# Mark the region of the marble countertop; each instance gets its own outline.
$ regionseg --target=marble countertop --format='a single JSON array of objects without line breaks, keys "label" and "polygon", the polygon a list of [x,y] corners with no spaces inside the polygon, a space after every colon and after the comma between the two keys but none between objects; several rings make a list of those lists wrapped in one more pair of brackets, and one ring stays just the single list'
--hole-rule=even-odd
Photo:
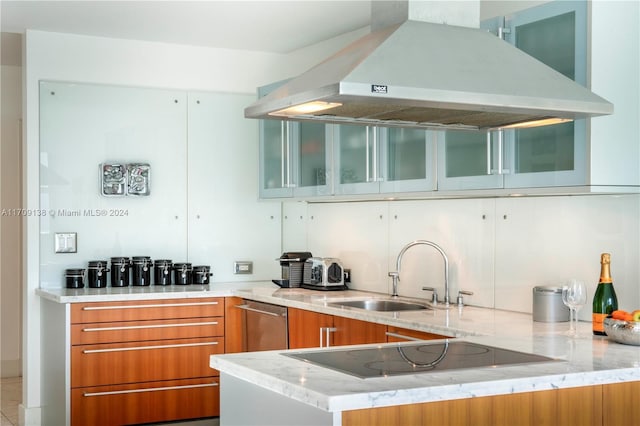
[{"label": "marble countertop", "polygon": [[441,334],[473,342],[552,357],[561,361],[528,365],[493,367],[444,371],[379,378],[363,379],[284,356],[281,351],[212,355],[210,363],[211,367],[288,397],[330,412],[355,409],[542,390],[640,380],[640,347],[619,344],[591,334],[591,323],[580,322],[578,338],[565,336],[569,323],[534,323],[530,314],[505,311],[469,306],[417,311],[393,312],[373,312],[333,305],[336,301],[369,298],[388,298],[388,295],[358,291],[316,291],[300,289],[282,289],[269,282],[212,283],[207,286],[162,286],[89,289],[38,289],[36,293],[47,300],[62,303],[179,298],[236,296],[259,301],[384,324]]},{"label": "marble countertop", "polygon": [[59,303],[72,303],[139,300],[154,300],[174,298],[225,297],[235,296],[235,292],[244,289],[275,288],[274,284],[269,282],[262,281],[258,282],[247,282],[217,283],[206,285],[133,286],[121,287],[89,288],[72,289],[66,288],[36,288],[36,294],[45,299]]},{"label": "marble countertop", "polygon": [[466,306],[461,308],[400,312],[372,312],[332,305],[336,301],[374,297],[387,298],[387,295],[354,291],[338,292],[315,292],[299,289],[273,289],[263,287],[242,289],[236,292],[237,296],[351,318],[442,334],[472,342],[551,357],[560,361],[534,364],[442,371],[408,375],[363,379],[284,356],[282,351],[274,351],[218,355],[211,356],[211,366],[221,371],[291,398],[330,412],[395,405],[553,389],[640,380],[640,347],[618,344],[605,337],[593,336],[589,322],[580,322],[578,338],[567,336],[568,323],[548,323],[534,322],[529,314]]}]

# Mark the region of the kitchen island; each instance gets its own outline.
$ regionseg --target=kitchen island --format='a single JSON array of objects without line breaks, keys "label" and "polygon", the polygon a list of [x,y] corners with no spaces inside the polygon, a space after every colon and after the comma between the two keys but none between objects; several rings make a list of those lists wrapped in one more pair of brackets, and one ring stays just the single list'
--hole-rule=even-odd
[{"label": "kitchen island", "polygon": [[[221,371],[221,424],[277,424],[281,425],[320,424],[338,425],[413,424],[410,419],[423,424],[540,424],[547,420],[552,424],[615,424],[619,421],[630,423],[640,415],[637,399],[640,389],[640,348],[611,342],[605,337],[591,336],[591,323],[579,323],[579,338],[565,336],[569,323],[541,323],[532,321],[531,315],[471,307],[404,312],[372,312],[332,305],[338,299],[364,297],[353,292],[320,294],[301,290],[273,291],[263,288],[236,292],[243,297],[336,315],[400,326],[458,337],[466,341],[551,357],[558,361],[519,365],[454,370],[364,379],[282,355],[289,352],[305,353],[318,349],[215,355],[211,357],[211,367]],[[241,394],[260,406],[250,411],[236,397]],[[444,417],[426,419],[427,413],[438,412]]]}]

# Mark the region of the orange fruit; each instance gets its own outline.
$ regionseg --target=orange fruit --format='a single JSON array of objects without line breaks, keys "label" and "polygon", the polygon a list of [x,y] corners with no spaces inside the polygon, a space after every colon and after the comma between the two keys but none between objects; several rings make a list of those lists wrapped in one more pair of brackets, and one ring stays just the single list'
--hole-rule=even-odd
[{"label": "orange fruit", "polygon": [[625,319],[628,314],[629,313],[623,310],[616,310],[611,313],[611,317],[614,319],[621,320],[625,320]]}]

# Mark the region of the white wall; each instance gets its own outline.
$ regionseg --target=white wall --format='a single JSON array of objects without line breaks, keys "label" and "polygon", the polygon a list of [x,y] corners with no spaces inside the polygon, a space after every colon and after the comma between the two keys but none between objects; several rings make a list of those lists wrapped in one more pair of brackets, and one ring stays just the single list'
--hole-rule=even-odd
[{"label": "white wall", "polygon": [[[600,0],[591,2],[591,90],[614,103],[614,114],[592,120],[591,127],[591,152],[590,165],[592,182],[605,185],[640,184],[640,77],[640,1],[607,1]],[[611,32],[611,22],[615,22],[617,31]],[[619,159],[616,161],[602,161],[603,158]]]},{"label": "white wall", "polygon": [[21,281],[21,252],[22,248],[21,239],[22,218],[13,209],[21,209],[21,188],[20,184],[21,164],[20,160],[21,138],[21,90],[22,70],[21,66],[3,64],[0,71],[1,95],[1,119],[0,182],[1,206],[3,213],[1,218],[0,277],[0,314],[1,358],[0,373],[2,377],[12,377],[21,375]]}]

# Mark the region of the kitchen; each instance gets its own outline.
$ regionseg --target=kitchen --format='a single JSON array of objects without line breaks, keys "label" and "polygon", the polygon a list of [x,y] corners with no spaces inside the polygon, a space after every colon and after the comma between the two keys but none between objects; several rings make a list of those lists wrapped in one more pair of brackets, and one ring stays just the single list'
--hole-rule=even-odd
[{"label": "kitchen", "polygon": [[[52,253],[50,235],[41,236],[37,218],[26,219],[25,329],[25,395],[23,403],[27,420],[40,407],[40,303],[35,288],[61,286],[61,272],[72,263],[118,254],[163,256],[212,264],[215,282],[241,281],[247,278],[227,272],[234,260],[254,260],[252,281],[269,280],[279,276],[279,265],[273,260],[284,251],[306,249],[320,255],[339,257],[353,272],[352,288],[383,293],[390,291],[388,274],[402,245],[416,238],[426,238],[443,244],[452,260],[452,288],[475,291],[468,304],[524,312],[531,312],[530,288],[539,284],[552,284],[575,275],[588,282],[593,293],[597,277],[599,253],[605,249],[613,252],[614,276],[619,299],[629,301],[628,309],[640,305],[638,259],[638,195],[607,195],[510,198],[473,197],[464,199],[391,202],[382,200],[365,203],[341,203],[257,202],[257,123],[249,122],[248,136],[232,145],[237,152],[221,151],[214,168],[234,177],[234,183],[219,177],[226,185],[197,187],[198,180],[188,179],[186,160],[175,172],[181,191],[161,194],[165,204],[179,210],[173,223],[139,212],[116,234],[109,227],[96,236],[100,244],[89,243],[94,231],[78,231],[80,253],[61,259]],[[127,40],[34,31],[27,35],[25,89],[26,191],[25,206],[42,208],[38,169],[42,157],[38,142],[39,80],[83,82],[122,86],[155,87],[212,92],[241,93],[255,98],[255,88],[299,73],[363,33],[359,31],[285,55],[250,53]],[[615,82],[629,81],[624,75],[634,75],[634,59],[629,63],[606,47],[606,35],[600,45],[594,41],[592,56],[603,55],[612,65],[592,70],[592,89],[615,105],[615,115],[593,119],[591,131],[594,145],[591,168],[592,177],[608,176],[612,185],[638,185],[637,99],[627,99],[628,87]],[[198,206],[181,205],[206,189],[210,200],[223,200],[236,208],[228,211],[216,202],[200,207],[212,216],[232,223],[242,234],[225,235],[212,221],[200,225],[203,232],[217,236],[220,246],[185,229],[186,214],[197,214]],[[623,5],[610,9],[597,2],[593,3],[594,31],[604,31],[599,20],[634,18]],[[131,145],[108,145],[98,153],[101,158],[121,157]],[[593,160],[613,150],[611,139],[621,143],[626,151],[616,153],[618,160],[603,164]],[[400,295],[425,298],[421,283],[406,289],[401,281]],[[440,284],[440,261],[434,257],[435,266],[424,282]],[[637,31],[637,21],[620,26]],[[581,310],[581,320],[590,320],[588,309]],[[133,152],[131,156],[143,159],[147,152]],[[480,227],[473,224],[484,214],[486,219]],[[619,78],[603,78],[613,72],[620,73]],[[93,191],[90,181],[80,191]],[[235,140],[234,135],[222,135],[222,140]],[[140,228],[140,222],[151,221],[150,226]],[[88,228],[97,223],[85,218]],[[158,232],[158,226],[166,227],[163,233]],[[252,225],[261,231],[252,233]]]}]

